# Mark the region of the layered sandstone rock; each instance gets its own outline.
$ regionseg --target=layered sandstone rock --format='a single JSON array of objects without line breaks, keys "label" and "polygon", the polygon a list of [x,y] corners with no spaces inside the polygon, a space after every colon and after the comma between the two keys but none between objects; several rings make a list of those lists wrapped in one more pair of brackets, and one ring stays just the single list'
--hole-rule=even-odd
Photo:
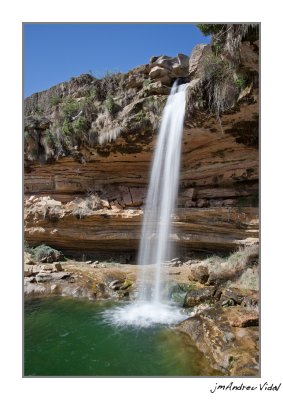
[{"label": "layered sandstone rock", "polygon": [[[172,82],[179,76],[190,83],[182,149],[182,159],[178,203],[173,222],[175,233],[171,239],[184,249],[211,249],[230,250],[242,244],[258,242],[258,92],[256,78],[246,87],[238,91],[239,95],[234,107],[222,115],[220,120],[203,109],[202,100],[198,100],[199,91],[203,91],[201,75],[204,63],[211,54],[211,47],[202,45],[196,48],[189,57],[180,54],[174,58],[165,56],[153,57],[149,64],[136,68],[123,76],[115,84],[107,79],[104,83],[113,97],[113,103],[102,100],[103,84],[89,75],[83,75],[43,92],[33,95],[25,101],[26,130],[25,185],[26,204],[25,217],[25,238],[32,245],[45,243],[65,251],[137,250],[140,236],[143,211],[158,123]],[[78,143],[67,150],[63,148],[56,155],[48,143],[49,134],[59,134],[56,127],[64,109],[64,95],[82,108],[80,112],[68,116],[70,125],[83,115],[86,123],[86,130]],[[256,77],[258,52],[255,44],[243,43],[243,62],[251,75]],[[78,201],[87,200],[93,194],[100,199],[96,210],[78,206]],[[39,197],[50,196],[49,200],[32,201],[31,196]],[[97,93],[94,101],[91,92]],[[51,204],[51,199],[61,203]],[[58,104],[51,106],[55,99]],[[39,116],[38,109],[44,114]]]}]

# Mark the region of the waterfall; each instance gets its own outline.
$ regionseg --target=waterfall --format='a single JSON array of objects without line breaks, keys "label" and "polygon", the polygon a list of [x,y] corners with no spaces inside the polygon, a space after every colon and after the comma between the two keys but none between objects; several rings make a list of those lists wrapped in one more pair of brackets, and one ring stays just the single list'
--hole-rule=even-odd
[{"label": "waterfall", "polygon": [[155,323],[164,324],[176,323],[186,318],[175,305],[171,304],[162,290],[164,281],[163,263],[170,258],[171,248],[170,244],[171,224],[172,214],[174,210],[178,191],[181,150],[181,144],[186,103],[186,91],[187,85],[178,86],[176,81],[172,88],[163,112],[152,164],[150,180],[144,214],[138,261],[140,266],[137,283],[138,295],[136,301],[129,305],[115,308],[104,313],[106,320],[117,325],[130,325],[140,327],[148,327]]},{"label": "waterfall", "polygon": [[[139,299],[145,301],[151,301],[158,302],[162,301],[162,292],[161,288],[163,280],[162,278],[163,272],[162,264],[170,258],[170,251],[171,215],[174,210],[178,191],[181,149],[181,144],[186,103],[186,85],[177,86],[177,82],[175,81],[163,112],[162,118],[154,155],[144,215],[139,253],[138,263],[141,267],[138,281],[139,291]],[[153,278],[153,284],[150,282]]]}]

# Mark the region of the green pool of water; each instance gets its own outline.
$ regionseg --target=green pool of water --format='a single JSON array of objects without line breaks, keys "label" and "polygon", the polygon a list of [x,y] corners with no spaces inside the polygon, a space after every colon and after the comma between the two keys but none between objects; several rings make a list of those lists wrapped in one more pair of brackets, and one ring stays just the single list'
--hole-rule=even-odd
[{"label": "green pool of water", "polygon": [[178,334],[169,327],[157,325],[147,328],[115,327],[104,321],[102,314],[107,308],[115,306],[110,302],[94,302],[83,300],[55,297],[57,298],[34,299],[25,302],[24,355],[24,376],[180,376],[217,375],[218,373],[209,368],[205,359],[189,341],[185,335]]}]

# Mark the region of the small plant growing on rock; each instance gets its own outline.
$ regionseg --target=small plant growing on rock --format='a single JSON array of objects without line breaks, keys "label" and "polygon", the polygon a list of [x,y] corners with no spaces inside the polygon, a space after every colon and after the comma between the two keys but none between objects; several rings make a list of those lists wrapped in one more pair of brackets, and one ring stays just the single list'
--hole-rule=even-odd
[{"label": "small plant growing on rock", "polygon": [[225,26],[224,24],[196,24],[196,26],[200,29],[202,33],[206,36],[213,34],[216,34],[222,31]]},{"label": "small plant growing on rock", "polygon": [[119,110],[119,105],[114,101],[113,97],[109,96],[108,96],[104,103],[107,110],[111,116],[114,116]]},{"label": "small plant growing on rock", "polygon": [[73,130],[74,130],[75,134],[80,134],[84,132],[87,128],[87,122],[84,116],[79,116],[77,119],[76,118],[72,124]]},{"label": "small plant growing on rock", "polygon": [[87,197],[83,198],[77,198],[73,203],[75,206],[72,212],[72,214],[76,216],[79,220],[90,214],[94,211],[103,208],[102,200],[101,199],[98,195],[91,192],[90,192]]},{"label": "small plant growing on rock", "polygon": [[79,109],[79,103],[74,100],[70,98],[66,98],[62,108],[62,114],[63,118],[67,119],[71,119],[73,117],[78,113]]},{"label": "small plant growing on rock", "polygon": [[39,116],[43,115],[44,111],[43,108],[38,105],[34,108],[34,114],[35,114]]},{"label": "small plant growing on rock", "polygon": [[144,89],[148,88],[148,87],[152,82],[150,78],[146,79],[143,81],[143,87]]},{"label": "small plant growing on rock", "polygon": [[206,59],[204,64],[203,79],[203,86],[207,107],[217,118],[219,120],[222,113],[232,108],[235,104],[239,93],[239,89],[235,83],[234,76],[234,72],[229,63],[214,55],[209,55]]},{"label": "small plant growing on rock", "polygon": [[240,75],[235,78],[235,83],[238,88],[242,90],[243,89],[247,86],[247,81],[246,77],[242,76],[244,75]]}]

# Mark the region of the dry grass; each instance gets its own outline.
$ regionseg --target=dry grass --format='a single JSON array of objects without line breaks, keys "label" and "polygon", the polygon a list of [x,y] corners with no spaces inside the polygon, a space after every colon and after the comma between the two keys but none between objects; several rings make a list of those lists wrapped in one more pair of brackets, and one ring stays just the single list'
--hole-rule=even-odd
[{"label": "dry grass", "polygon": [[100,145],[114,141],[119,137],[122,131],[123,130],[119,127],[115,128],[114,128],[108,131],[100,132],[99,136],[98,137],[98,141]]},{"label": "dry grass", "polygon": [[84,198],[76,198],[72,203],[74,206],[72,213],[74,215],[78,218],[81,219],[90,214],[94,211],[103,208],[103,204],[102,201],[98,195],[94,194],[91,194]]},{"label": "dry grass", "polygon": [[226,258],[215,256],[209,258],[204,261],[203,265],[207,267],[209,276],[208,282],[211,284],[223,282],[228,280],[238,285],[239,287],[248,289],[258,287],[258,273],[257,269],[258,259],[258,253],[259,249],[257,245],[240,248],[236,251]]},{"label": "dry grass", "polygon": [[203,89],[206,100],[207,106],[210,112],[219,118],[222,113],[232,108],[235,104],[239,94],[239,89],[235,82],[234,75],[234,71],[227,61],[222,60],[219,56],[214,55],[210,55],[206,57],[203,68]]}]

